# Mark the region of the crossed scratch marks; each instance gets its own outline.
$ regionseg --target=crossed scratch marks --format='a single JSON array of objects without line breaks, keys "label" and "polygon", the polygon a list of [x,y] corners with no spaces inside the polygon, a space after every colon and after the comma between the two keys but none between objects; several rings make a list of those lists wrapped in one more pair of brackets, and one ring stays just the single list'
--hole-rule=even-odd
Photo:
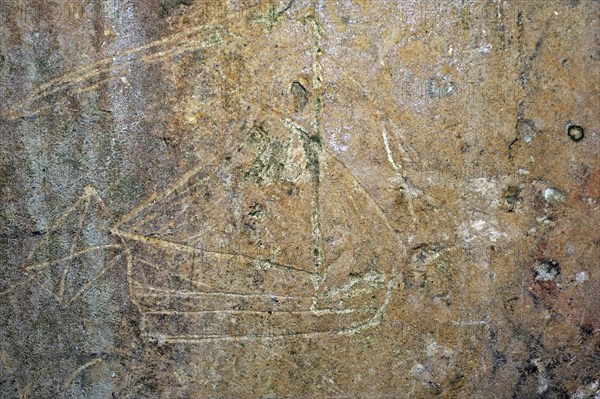
[{"label": "crossed scratch marks", "polygon": [[[68,256],[56,260],[40,262],[29,266],[26,266],[25,269],[28,272],[38,272],[50,267],[54,266],[88,253],[105,249],[120,249],[123,247],[121,245],[111,244],[106,244],[108,245],[103,245],[85,248],[85,249],[79,251],[73,252]],[[64,283],[65,275],[68,274],[69,267],[65,267],[63,272],[63,276],[61,280],[61,285],[60,289],[61,297],[64,292]]]},{"label": "crossed scratch marks", "polygon": [[[166,290],[139,283],[133,274],[132,267],[134,256],[127,245],[133,242],[132,249],[139,243],[150,247],[167,250],[177,253],[203,256],[210,255],[211,261],[222,259],[268,262],[268,267],[302,275],[309,279],[313,277],[320,283],[329,270],[325,267],[318,186],[323,172],[319,168],[312,172],[316,186],[313,198],[313,237],[316,243],[315,271],[308,271],[290,264],[279,263],[235,251],[207,249],[132,232],[123,226],[142,215],[152,206],[176,193],[185,201],[188,181],[201,174],[214,174],[219,164],[212,159],[190,170],[165,190],[152,194],[116,222],[102,228],[102,232],[117,238],[118,242],[81,248],[77,244],[81,237],[92,203],[98,203],[109,222],[113,219],[95,190],[89,187],[48,233],[48,237],[75,215],[80,215],[74,225],[75,230],[66,255],[35,262],[32,252],[24,269],[28,281],[39,279],[41,272],[64,263],[57,290],[40,283],[60,303],[67,306],[77,300],[96,280],[125,259],[127,263],[131,299],[139,308],[140,296],[156,298],[156,306],[159,298],[187,297],[201,302],[211,295],[244,300],[251,297],[270,300],[269,296],[213,291],[225,290],[183,274],[176,276],[190,284],[190,289],[200,291]],[[229,326],[217,331],[209,330],[229,321],[224,317],[243,313],[250,315],[265,315],[265,310],[222,308],[217,310],[162,309],[158,306],[144,313],[143,317],[158,316],[185,316],[187,319],[167,318],[165,323],[160,317],[149,320],[148,325],[166,333],[163,337],[166,343],[196,343],[202,341],[272,339],[291,337],[322,337],[326,335],[350,335],[379,324],[385,309],[389,304],[395,281],[395,268],[386,287],[383,304],[379,309],[370,309],[367,315],[352,319],[343,317],[359,313],[359,309],[324,309],[313,306],[301,306],[297,309],[273,310],[274,329],[263,328],[262,321],[255,317],[241,327]],[[109,72],[115,75],[125,72],[132,63],[147,63],[164,61],[183,53],[218,43],[221,37],[207,27],[197,27],[124,52],[79,69],[45,83],[32,94],[10,108],[10,116],[33,115],[31,109],[48,96],[61,92],[80,93],[110,79],[97,81],[101,74]],[[313,20],[314,37],[313,62],[313,90],[317,95],[314,104],[314,115],[310,132],[284,118],[294,129],[303,133],[315,162],[333,160],[341,165],[345,174],[349,174],[354,185],[375,207],[376,211],[392,234],[401,242],[387,217],[375,199],[341,159],[320,143],[323,84],[321,59],[323,51],[318,48],[321,34],[318,24]],[[84,284],[71,298],[67,298],[67,279],[72,270],[71,261],[87,254],[108,250],[120,251],[95,277]],[[158,262],[141,259],[136,252],[135,260],[155,270],[178,273]],[[384,129],[384,143],[395,170],[401,172],[391,153],[387,133]],[[173,324],[184,324],[189,322],[191,327],[182,329],[180,334]],[[202,313],[219,316],[213,319],[195,318]],[[306,318],[275,318],[281,314]],[[353,208],[359,209],[359,205],[350,193]],[[213,39],[201,39],[208,33],[213,35]],[[316,293],[312,298],[314,306]],[[238,320],[243,325],[244,318]]]},{"label": "crossed scratch marks", "polygon": [[[227,292],[221,284],[217,286],[196,280],[192,267],[188,278],[177,265],[161,266],[162,258],[158,262],[142,259],[143,253],[136,252],[147,246],[180,254],[179,261],[191,254],[191,258],[209,259],[209,264],[224,259],[230,264],[248,265],[256,261],[269,262],[268,268],[278,270],[301,282],[311,281],[317,272],[252,256],[236,251],[210,250],[126,231],[112,224],[113,218],[95,189],[88,186],[74,204],[57,221],[29,255],[23,267],[23,274],[29,278],[25,282],[35,281],[65,308],[80,299],[83,293],[110,270],[126,260],[131,301],[141,310],[145,337],[152,337],[156,334],[167,343],[198,343],[203,341],[274,339],[295,337],[306,338],[339,335],[350,335],[378,325],[390,300],[395,279],[391,279],[386,288],[383,304],[379,309],[351,308],[313,308],[314,297],[286,295],[287,288],[273,296],[266,291],[251,293]],[[118,253],[109,261],[105,261],[101,270],[70,295],[67,289],[67,279],[74,269],[70,262],[83,256],[112,250]],[[134,259],[152,268],[177,274],[177,278],[190,282],[191,291],[155,287],[143,283],[133,275],[132,266]],[[159,199],[184,186],[203,167],[196,167],[162,193],[153,195],[119,221],[123,223],[137,216]],[[71,240],[63,244],[65,255],[35,262],[39,250],[61,232]],[[107,222],[103,226],[95,222],[92,227],[106,238],[99,245],[83,246],[79,243],[90,230],[89,218],[95,214]],[[58,265],[64,265],[56,290],[42,280],[42,273]],[[129,243],[136,249],[135,257],[131,252]],[[75,229],[63,231],[66,225]]]},{"label": "crossed scratch marks", "polygon": [[[390,300],[395,279],[381,289],[383,301],[380,309],[348,307],[348,308],[313,307],[318,292],[311,292],[312,296],[301,297],[302,291],[298,287],[310,288],[308,283],[318,277],[323,270],[306,270],[291,264],[278,263],[271,260],[245,254],[241,251],[217,250],[189,245],[185,236],[175,242],[148,234],[139,234],[128,225],[136,219],[146,220],[151,214],[144,216],[149,208],[176,201],[184,206],[189,194],[189,181],[201,182],[214,167],[210,166],[193,168],[162,192],[153,194],[112,226],[109,232],[123,239],[135,254],[129,265],[136,264],[136,275],[130,278],[131,297],[141,311],[144,337],[161,342],[177,344],[195,344],[203,342],[260,340],[350,335],[378,325]],[[278,283],[251,287],[243,285],[244,279],[256,261],[267,262],[266,270],[257,269],[259,274],[265,273],[265,279]],[[140,264],[161,272],[156,281],[144,277]],[[232,270],[227,284],[220,276],[223,270]],[[228,292],[224,283],[229,285],[230,289],[249,288],[249,292]],[[174,274],[175,280],[164,280],[163,273]],[[325,161],[329,156],[318,155]],[[169,198],[173,192],[177,194],[174,198]],[[340,173],[350,173],[344,168]],[[180,284],[181,280],[192,284]],[[294,289],[287,286],[293,282]],[[355,181],[346,177],[347,182]]]},{"label": "crossed scratch marks", "polygon": [[[333,152],[324,145],[321,149],[325,156],[326,154],[326,159],[332,160],[341,166],[347,174],[354,181],[356,185],[367,197],[377,209],[379,214],[384,220],[387,227],[399,241],[401,241],[399,236],[397,235],[396,230],[392,225],[388,217],[372,194],[368,191],[362,182],[346,164],[343,160],[342,160]],[[306,129],[290,119],[278,113],[277,109],[269,108],[269,110],[283,118],[284,125],[293,130],[298,131],[305,135],[308,135]]]},{"label": "crossed scratch marks", "polygon": [[[182,54],[217,45],[223,42],[227,36],[234,36],[230,32],[214,27],[205,25],[183,30],[179,32],[134,48],[129,49],[85,66],[76,69],[44,83],[31,93],[8,108],[5,118],[9,120],[14,120],[23,117],[35,116],[51,106],[40,104],[44,99],[54,94],[63,93],[78,95],[95,89],[99,86],[119,78],[121,74],[126,74],[132,65],[138,63],[154,63],[167,61]],[[107,73],[111,73],[111,78],[97,79]]]},{"label": "crossed scratch marks", "polygon": [[178,252],[197,254],[208,254],[227,257],[238,257],[253,261],[259,261],[268,262],[270,267],[292,270],[294,271],[311,275],[313,273],[292,265],[280,263],[269,260],[251,256],[241,252],[231,251],[222,251],[199,248],[180,243],[172,242],[164,239],[160,239],[120,230],[112,228],[111,232],[121,237],[140,242],[156,247],[174,250]]},{"label": "crossed scratch marks", "polygon": [[[209,249],[171,241],[164,239],[148,236],[125,230],[120,227],[144,212],[150,207],[155,204],[166,199],[174,193],[185,194],[189,189],[187,186],[191,179],[203,174],[202,181],[214,175],[220,167],[218,162],[213,158],[204,164],[200,164],[182,175],[182,177],[177,180],[166,189],[161,192],[152,194],[144,201],[122,217],[110,227],[110,232],[124,239],[132,240],[159,248],[170,249],[178,252],[185,253],[203,255],[214,255],[229,258],[240,258],[251,261],[268,262],[270,267],[290,270],[311,275],[312,273],[294,265],[281,263],[271,260],[253,256],[237,251],[232,251]],[[145,217],[150,219],[154,215],[149,215]],[[147,221],[144,218],[142,222]]]},{"label": "crossed scratch marks", "polygon": [[[285,292],[276,292],[282,308],[275,307],[267,313],[270,305],[260,301],[269,299],[268,291],[259,294],[226,292],[216,292],[213,286],[202,282],[189,290],[160,288],[135,280],[132,287],[132,295],[141,306],[143,322],[143,330],[146,337],[161,342],[175,344],[195,344],[203,342],[262,340],[294,338],[314,338],[328,336],[351,335],[378,325],[391,299],[395,285],[394,270],[386,286],[382,287],[383,302],[378,309],[354,308],[335,309],[327,308],[318,308],[306,303],[283,304],[283,299],[306,299],[314,303],[315,294],[311,298],[285,297]],[[240,265],[242,273],[246,268],[241,260],[251,261],[264,260],[235,251],[216,251],[136,233],[122,227],[114,228],[110,232],[130,242],[139,243],[145,246],[181,254],[189,254],[184,258],[209,259],[211,264],[223,258]],[[121,219],[120,223],[125,223],[144,213],[147,206],[152,206],[177,189],[185,191],[186,183],[202,168],[196,168],[172,184],[164,193],[154,194],[138,208]],[[306,281],[306,277],[317,277],[320,270],[308,271],[295,266],[268,261],[271,268],[307,276],[300,281]],[[136,262],[140,261],[155,269],[171,269],[185,280],[186,270],[191,270],[192,264],[182,268],[182,272],[165,260],[165,266],[142,260],[136,256]],[[375,201],[356,179],[345,177],[346,182],[350,182],[370,201]],[[304,129],[288,120],[283,122],[291,129]],[[353,174],[344,166],[338,173],[346,175]],[[325,150],[322,161],[328,160],[330,154]],[[354,209],[361,206],[352,198]],[[241,308],[234,305],[235,303],[244,304]],[[336,163],[341,161],[333,156]],[[224,290],[220,284],[216,288]],[[387,224],[391,232],[395,231]],[[195,280],[190,276],[189,281]]]},{"label": "crossed scratch marks", "polygon": [[[112,228],[117,229],[122,225],[126,223],[138,215],[157,202],[166,198],[172,194],[180,191],[185,188],[189,181],[200,173],[207,172],[205,178],[207,178],[214,174],[219,169],[219,165],[213,158],[203,163],[199,164],[185,173],[177,180],[166,189],[164,191],[152,194],[145,200],[126,214],[121,217],[117,222],[113,224]],[[215,165],[211,170],[207,170],[207,166],[212,164]]]},{"label": "crossed scratch marks", "polygon": [[[113,218],[95,189],[91,187],[86,187],[83,193],[72,206],[63,213],[51,227],[45,235],[34,247],[25,260],[21,269],[25,279],[3,291],[0,295],[7,294],[22,286],[35,282],[43,290],[47,292],[59,303],[64,307],[68,307],[79,299],[95,282],[109,271],[118,265],[125,255],[123,241],[119,238],[113,242],[103,240],[95,245],[88,245],[82,234],[99,235],[103,237],[109,232],[105,225],[97,225],[101,221],[108,222]],[[78,285],[75,281],[72,291],[67,293],[67,288],[69,284],[69,277],[78,274],[81,270],[72,270],[73,264],[80,259],[90,255],[98,259],[104,259],[105,254],[113,254],[112,258],[104,264],[100,270],[91,274],[88,280]],[[57,282],[52,277],[55,268],[63,266]],[[51,258],[40,261],[39,256]],[[74,226],[75,231],[69,231]]]}]

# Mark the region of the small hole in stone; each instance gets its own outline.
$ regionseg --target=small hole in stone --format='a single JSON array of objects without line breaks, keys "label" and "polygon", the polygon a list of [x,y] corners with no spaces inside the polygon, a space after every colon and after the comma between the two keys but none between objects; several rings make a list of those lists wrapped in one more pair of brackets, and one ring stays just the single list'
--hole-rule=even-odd
[{"label": "small hole in stone", "polygon": [[582,127],[581,126],[573,125],[569,125],[567,129],[567,132],[569,136],[573,141],[577,142],[583,139],[584,137],[584,131]]}]

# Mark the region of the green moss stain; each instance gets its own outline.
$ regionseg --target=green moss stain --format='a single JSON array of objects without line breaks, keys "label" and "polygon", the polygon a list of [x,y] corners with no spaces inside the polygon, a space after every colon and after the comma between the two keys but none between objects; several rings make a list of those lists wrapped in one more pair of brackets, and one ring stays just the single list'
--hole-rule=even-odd
[{"label": "green moss stain", "polygon": [[278,11],[277,7],[275,5],[271,4],[265,12],[261,13],[257,13],[252,16],[251,21],[255,24],[260,25],[264,25],[269,33],[277,24],[280,17],[282,13]]},{"label": "green moss stain", "polygon": [[320,172],[320,164],[319,155],[322,149],[322,145],[321,141],[320,136],[316,135],[302,135],[304,148],[307,158],[306,169],[310,172],[314,179],[318,179]]},{"label": "green moss stain", "polygon": [[259,185],[265,185],[284,180],[282,176],[286,165],[287,151],[290,143],[283,143],[279,140],[271,135],[263,127],[257,127],[252,132],[249,139],[251,145],[257,149],[257,155],[249,169],[244,173],[244,178],[253,181]]}]

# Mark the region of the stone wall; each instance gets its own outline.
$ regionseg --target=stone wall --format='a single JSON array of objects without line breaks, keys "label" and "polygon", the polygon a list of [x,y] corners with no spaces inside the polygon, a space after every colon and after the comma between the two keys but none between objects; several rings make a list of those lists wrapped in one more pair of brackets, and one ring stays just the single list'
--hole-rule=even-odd
[{"label": "stone wall", "polygon": [[1,0],[0,5],[0,319],[0,398],[600,398],[600,5],[599,1],[475,0],[387,1],[287,0],[283,1],[121,0]]}]

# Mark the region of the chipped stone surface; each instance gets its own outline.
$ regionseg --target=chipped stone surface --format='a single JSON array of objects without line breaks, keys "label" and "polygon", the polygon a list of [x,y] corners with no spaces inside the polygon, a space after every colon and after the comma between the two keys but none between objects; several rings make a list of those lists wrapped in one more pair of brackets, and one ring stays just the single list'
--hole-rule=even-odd
[{"label": "chipped stone surface", "polygon": [[488,398],[600,398],[600,143],[600,2],[592,0],[560,1],[288,1],[113,0],[101,1],[3,0],[0,4],[0,364],[0,398]]}]

